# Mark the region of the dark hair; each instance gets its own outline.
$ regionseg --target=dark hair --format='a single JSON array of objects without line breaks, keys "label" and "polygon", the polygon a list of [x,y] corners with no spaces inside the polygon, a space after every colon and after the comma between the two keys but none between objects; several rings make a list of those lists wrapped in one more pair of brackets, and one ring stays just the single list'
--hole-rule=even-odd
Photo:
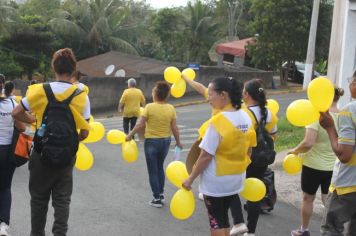
[{"label": "dark hair", "polygon": [[3,87],[5,83],[5,76],[2,74],[0,74],[0,94],[1,94]]},{"label": "dark hair", "polygon": [[170,88],[167,82],[163,81],[157,81],[155,85],[155,89],[154,92],[156,96],[159,101],[163,101],[166,100],[169,94],[170,90]]},{"label": "dark hair", "polygon": [[30,85],[37,84],[37,80],[31,80],[30,83]]},{"label": "dark hair", "polygon": [[262,81],[259,79],[253,79],[251,80],[246,82],[245,85],[245,91],[247,91],[250,97],[257,102],[259,107],[260,107],[261,113],[261,118],[260,122],[267,119],[267,111],[266,107],[267,103],[265,91]]},{"label": "dark hair", "polygon": [[15,87],[13,82],[11,81],[7,81],[5,84],[4,88],[5,92],[5,96],[8,97],[10,96],[13,91]]},{"label": "dark hair", "polygon": [[220,78],[213,79],[211,83],[212,83],[214,87],[214,91],[218,93],[227,92],[233,106],[233,107],[237,109],[237,110],[241,108],[242,101],[242,96],[243,84],[240,82],[230,77],[218,77]]},{"label": "dark hair", "polygon": [[339,102],[337,101],[341,98],[340,97],[344,95],[344,89],[337,87],[335,87],[334,90],[334,95],[333,102]]},{"label": "dark hair", "polygon": [[76,71],[77,62],[74,54],[71,49],[67,48],[65,48],[57,51],[53,54],[52,61],[52,67],[56,74],[61,75],[69,75],[69,76],[73,75]]},{"label": "dark hair", "polygon": [[356,78],[356,69],[353,74],[353,78]]}]

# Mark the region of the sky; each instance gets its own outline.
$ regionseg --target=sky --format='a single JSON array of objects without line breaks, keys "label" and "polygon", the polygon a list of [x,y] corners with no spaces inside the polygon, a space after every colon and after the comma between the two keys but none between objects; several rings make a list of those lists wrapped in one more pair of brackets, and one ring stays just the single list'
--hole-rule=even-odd
[{"label": "sky", "polygon": [[189,0],[146,0],[146,2],[150,4],[152,7],[157,9],[161,8],[170,7],[185,6]]}]

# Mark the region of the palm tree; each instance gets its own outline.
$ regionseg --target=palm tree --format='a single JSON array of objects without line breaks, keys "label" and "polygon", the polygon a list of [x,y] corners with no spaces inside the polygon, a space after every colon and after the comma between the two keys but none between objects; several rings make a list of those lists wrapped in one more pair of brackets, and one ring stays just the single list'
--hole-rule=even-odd
[{"label": "palm tree", "polygon": [[51,28],[58,34],[65,38],[71,38],[75,40],[79,43],[79,51],[83,44],[88,45],[94,55],[95,54],[109,50],[118,50],[129,53],[137,54],[136,49],[128,42],[119,37],[120,26],[125,16],[126,6],[123,1],[117,0],[89,0],[91,1],[68,0],[63,4],[64,9],[58,13],[58,16],[50,21]]},{"label": "palm tree", "polygon": [[208,51],[213,42],[215,28],[217,24],[214,21],[212,17],[212,12],[211,8],[207,5],[205,5],[199,0],[192,5],[190,1],[188,4],[188,8],[190,15],[190,17],[188,21],[190,34],[190,46],[189,50],[190,54],[189,56],[189,60],[199,62],[208,62]]},{"label": "palm tree", "polygon": [[17,17],[17,13],[15,9],[10,6],[6,0],[0,0],[0,35],[2,35],[3,36],[8,34],[9,33],[8,31],[10,24],[11,24],[16,21]]}]

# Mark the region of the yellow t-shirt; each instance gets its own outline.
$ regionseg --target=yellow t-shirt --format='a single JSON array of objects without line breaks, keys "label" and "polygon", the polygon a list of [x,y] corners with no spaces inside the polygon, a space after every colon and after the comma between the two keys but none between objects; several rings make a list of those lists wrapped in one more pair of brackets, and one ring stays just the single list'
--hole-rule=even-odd
[{"label": "yellow t-shirt", "polygon": [[145,98],[141,90],[136,88],[127,88],[129,89],[125,89],[121,97],[120,101],[124,106],[123,117],[139,117],[140,115],[140,105],[144,103],[145,102]]},{"label": "yellow t-shirt", "polygon": [[176,112],[174,107],[170,104],[151,103],[146,105],[142,115],[144,117],[147,119],[145,133],[145,138],[165,138],[171,136],[171,124],[172,120],[176,119]]}]

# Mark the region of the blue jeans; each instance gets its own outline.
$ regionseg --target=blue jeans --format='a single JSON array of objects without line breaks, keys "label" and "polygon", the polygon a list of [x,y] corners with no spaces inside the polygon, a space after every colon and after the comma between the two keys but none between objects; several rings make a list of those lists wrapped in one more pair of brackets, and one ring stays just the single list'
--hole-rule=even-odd
[{"label": "blue jeans", "polygon": [[165,178],[164,168],[163,167],[164,161],[168,153],[171,140],[171,137],[165,138],[146,138],[144,144],[144,149],[146,158],[146,162],[149,176],[149,181],[153,195],[154,199],[159,199],[160,194],[163,194],[164,190]]},{"label": "blue jeans", "polygon": [[15,165],[14,165],[9,161],[9,157],[11,149],[11,145],[0,145],[0,222],[4,222],[9,225],[10,217],[11,204],[12,200],[11,191],[11,185],[13,176],[15,169]]}]

